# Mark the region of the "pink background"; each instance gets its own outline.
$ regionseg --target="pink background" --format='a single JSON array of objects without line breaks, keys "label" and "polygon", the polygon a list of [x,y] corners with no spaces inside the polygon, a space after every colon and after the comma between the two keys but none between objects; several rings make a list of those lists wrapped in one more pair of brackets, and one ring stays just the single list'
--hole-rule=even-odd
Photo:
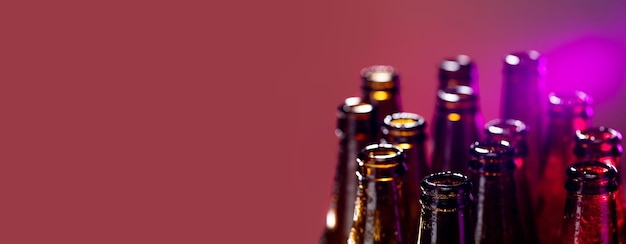
[{"label": "pink background", "polygon": [[432,118],[437,64],[442,58],[464,53],[474,58],[479,68],[482,106],[486,121],[498,117],[502,59],[510,51],[536,49],[548,57],[548,88],[552,90],[583,89],[595,99],[595,124],[613,127],[626,133],[626,2],[619,0],[479,1],[134,1],[5,1],[0,4],[0,243],[315,243],[322,230],[336,161],[335,108],[345,97],[359,95],[359,69],[375,64],[391,64],[401,72],[404,109]]}]

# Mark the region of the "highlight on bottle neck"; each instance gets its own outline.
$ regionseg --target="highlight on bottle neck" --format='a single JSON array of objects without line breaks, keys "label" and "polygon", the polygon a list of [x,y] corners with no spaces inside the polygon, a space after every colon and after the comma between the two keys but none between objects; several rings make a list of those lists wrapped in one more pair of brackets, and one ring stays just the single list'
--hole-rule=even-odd
[{"label": "highlight on bottle neck", "polygon": [[551,92],[549,95],[549,110],[551,116],[560,117],[576,117],[589,118],[593,116],[593,111],[591,107],[592,102],[592,98],[585,93],[581,91],[573,91],[575,92],[563,93],[559,93]]},{"label": "highlight on bottle neck", "polygon": [[516,151],[516,155],[523,156],[528,154],[528,149],[526,144],[524,138],[527,132],[527,127],[522,121],[514,119],[507,119],[503,120],[499,119],[494,119],[485,124],[485,128],[486,134],[488,139],[496,141],[503,140],[508,141],[511,145]]},{"label": "highlight on bottle neck", "polygon": [[404,149],[409,149],[402,146],[401,143],[408,143],[424,141],[426,138],[425,132],[426,122],[425,118],[418,114],[405,112],[401,112],[395,113],[386,116],[383,122],[382,131],[386,141],[397,144]]},{"label": "highlight on bottle neck", "polygon": [[458,86],[454,87],[451,87],[438,90],[437,94],[438,102],[438,106],[440,110],[462,110],[473,111],[477,109],[477,103],[478,97],[473,87],[468,86]]},{"label": "highlight on bottle neck", "polygon": [[576,156],[581,158],[598,157],[620,157],[623,151],[621,143],[622,141],[622,136],[620,132],[611,128],[601,126],[599,127],[594,127],[583,130],[577,130],[575,135],[575,145],[574,152]]},{"label": "highlight on bottle neck", "polygon": [[369,179],[377,181],[391,181],[397,176],[404,174],[407,169],[405,163],[405,155],[402,149],[394,145],[385,143],[381,143],[379,144],[372,144],[365,147],[359,154],[357,158],[358,169],[356,173],[359,180]]},{"label": "highlight on bottle neck", "polygon": [[399,83],[399,76],[396,70],[392,66],[386,65],[375,65],[365,68],[361,71],[362,87],[365,93],[371,93],[367,95],[372,99],[380,101],[383,100],[388,100],[392,95],[398,91]]},{"label": "highlight on bottle neck", "polygon": [[473,196],[471,195],[472,185],[468,177],[460,173],[448,171],[430,174],[421,181],[420,187],[422,192],[420,200],[423,208],[445,212],[452,212],[470,205],[473,200]]},{"label": "highlight on bottle neck", "polygon": [[489,175],[496,175],[514,170],[516,166],[514,159],[514,149],[508,141],[502,140],[487,140],[483,141],[477,141],[470,146],[470,158],[469,167],[472,171]]},{"label": "highlight on bottle neck", "polygon": [[338,122],[336,133],[339,138],[345,138],[347,134],[358,134],[362,136],[373,136],[378,127],[378,123],[376,121],[376,113],[377,111],[374,106],[364,101],[359,97],[349,97],[344,100],[344,102],[339,105],[337,110]]},{"label": "highlight on bottle neck", "polygon": [[617,189],[619,180],[618,173],[616,169],[613,165],[607,164],[597,161],[580,161],[569,166],[566,170],[567,179],[565,185],[565,189],[572,194],[595,195],[613,192]]},{"label": "highlight on bottle neck", "polygon": [[469,56],[460,54],[453,58],[449,58],[445,59],[440,63],[439,68],[439,89],[452,88],[458,86],[466,86],[476,88],[478,88],[477,79],[478,81],[478,72],[475,64]]},{"label": "highlight on bottle neck", "polygon": [[509,75],[515,75],[519,74],[524,75],[544,75],[546,72],[546,61],[545,57],[541,55],[538,51],[534,50],[530,50],[528,51],[522,51],[514,52],[510,53],[504,57],[503,62],[503,70],[504,74]]}]

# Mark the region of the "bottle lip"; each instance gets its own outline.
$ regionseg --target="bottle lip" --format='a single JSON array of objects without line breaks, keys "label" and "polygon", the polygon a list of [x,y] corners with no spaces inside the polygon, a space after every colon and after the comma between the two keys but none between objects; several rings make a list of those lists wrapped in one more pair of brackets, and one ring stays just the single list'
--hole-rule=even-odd
[{"label": "bottle lip", "polygon": [[353,96],[354,97],[349,97],[345,99],[343,103],[339,105],[338,109],[341,114],[371,114],[374,110],[375,109],[373,105],[364,101],[363,99],[359,97]]},{"label": "bottle lip", "polygon": [[601,127],[593,127],[583,130],[577,130],[575,134],[575,141],[574,154],[578,157],[601,157],[606,156],[617,157],[621,156],[623,151],[621,143],[622,139],[621,133],[609,127],[599,126]]},{"label": "bottle lip", "polygon": [[581,91],[574,91],[572,92],[553,92],[549,93],[549,108],[551,116],[562,116],[566,117],[570,116],[585,117],[590,117],[593,115],[593,111],[591,107],[593,100],[590,96],[585,93]]},{"label": "bottle lip", "polygon": [[568,192],[578,194],[592,195],[603,194],[615,191],[619,183],[618,174],[617,169],[612,165],[597,161],[580,161],[569,165],[565,171],[567,178],[565,185],[565,188]]},{"label": "bottle lip", "polygon": [[599,127],[594,127],[588,128],[584,130],[576,130],[576,141],[582,143],[596,144],[607,143],[615,143],[617,144],[622,142],[622,136],[620,132],[616,130],[609,127],[601,126],[597,126]]},{"label": "bottle lip", "polygon": [[[441,61],[439,65],[439,74],[440,84],[442,85],[448,83],[446,82],[450,80],[465,81],[466,85],[473,85],[472,82],[478,78],[478,74],[475,62],[473,62],[472,58],[464,54],[460,54],[455,57],[446,58]],[[440,86],[440,88],[447,87],[449,85],[445,85],[444,86]]]},{"label": "bottle lip", "polygon": [[430,174],[423,179],[420,185],[421,190],[423,195],[427,195],[434,196],[445,199],[456,198],[461,195],[467,194],[471,193],[472,185],[468,177],[462,173],[450,171],[444,171]]},{"label": "bottle lip", "polygon": [[485,140],[474,142],[470,147],[470,152],[469,169],[473,172],[485,173],[489,175],[498,175],[501,173],[507,172],[515,170],[516,166],[514,159],[515,153],[515,148],[511,146],[510,142],[506,140]]},{"label": "bottle lip", "polygon": [[396,175],[401,175],[406,172],[405,155],[402,149],[395,145],[387,143],[374,143],[376,144],[371,144],[362,149],[357,156],[356,160],[358,165],[357,175],[360,178],[368,176],[372,176],[375,178],[388,179],[393,177]]},{"label": "bottle lip", "polygon": [[407,112],[399,112],[388,115],[384,118],[383,123],[386,128],[390,130],[401,130],[406,131],[423,130],[426,125],[426,121],[424,117],[418,114]]},{"label": "bottle lip", "polygon": [[399,81],[399,75],[396,69],[389,65],[372,65],[361,70],[360,74],[362,81],[362,85],[364,89],[371,90],[397,90],[398,85]]},{"label": "bottle lip", "polygon": [[468,110],[477,109],[478,96],[475,92],[473,88],[469,86],[460,85],[453,87],[448,87],[437,91],[437,95],[438,105],[439,109],[452,110]]},{"label": "bottle lip", "polygon": [[485,130],[488,135],[502,135],[508,137],[513,137],[519,134],[523,135],[527,133],[527,127],[525,123],[520,120],[512,119],[493,119],[485,124]]},{"label": "bottle lip", "polygon": [[538,51],[534,50],[529,50],[525,51],[518,51],[512,52],[504,56],[503,61],[503,68],[505,73],[515,74],[516,73],[527,75],[528,74],[544,74],[546,70],[546,61],[545,57],[541,55]]}]

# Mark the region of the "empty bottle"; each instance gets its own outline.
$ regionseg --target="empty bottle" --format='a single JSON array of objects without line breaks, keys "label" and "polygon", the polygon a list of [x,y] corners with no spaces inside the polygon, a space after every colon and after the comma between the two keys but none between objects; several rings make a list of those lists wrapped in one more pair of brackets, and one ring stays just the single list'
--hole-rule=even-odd
[{"label": "empty bottle", "polygon": [[363,149],[359,154],[357,161],[359,166],[356,174],[359,180],[358,193],[356,200],[354,214],[354,220],[348,241],[349,244],[398,244],[405,243],[402,238],[401,220],[399,214],[400,204],[398,200],[398,195],[397,186],[399,179],[399,174],[403,174],[406,170],[405,160],[404,155],[401,149],[390,144],[372,144]]},{"label": "empty bottle", "polygon": [[527,243],[526,237],[520,219],[517,201],[516,183],[514,177],[514,173],[516,166],[514,159],[514,149],[508,141],[496,141],[488,140],[473,143],[470,149],[471,156],[469,164],[470,172],[469,177],[472,181],[474,187],[472,192],[475,198],[475,203],[474,207],[476,216],[475,229],[474,235],[475,243]]},{"label": "empty bottle", "polygon": [[423,117],[414,113],[402,112],[389,115],[384,119],[382,130],[385,142],[395,145],[403,149],[406,159],[407,173],[401,176],[401,184],[399,192],[401,206],[400,213],[403,223],[404,240],[408,243],[415,243],[417,240],[417,229],[414,225],[418,222],[421,209],[419,202],[419,198],[421,194],[419,187],[420,181],[425,177],[428,172],[426,158],[426,147],[425,143],[426,137],[425,131],[426,123]]},{"label": "empty bottle", "polygon": [[345,244],[353,221],[354,201],[356,197],[358,182],[355,173],[357,169],[356,157],[362,148],[376,141],[375,135],[380,130],[376,120],[376,111],[372,105],[364,102],[358,97],[349,97],[338,108],[338,116],[336,133],[339,139],[339,152],[334,181],[329,207],[326,218],[326,227],[319,242],[322,244],[334,244],[338,243]]},{"label": "empty bottle", "polygon": [[525,137],[527,132],[525,124],[521,120],[507,119],[504,120],[496,119],[488,122],[485,126],[488,140],[496,141],[503,140],[508,141],[515,150],[515,154],[514,159],[516,168],[514,173],[517,191],[517,204],[519,208],[520,217],[525,236],[528,243],[538,243],[537,234],[535,227],[534,211],[532,198],[531,189],[527,175],[533,173],[528,171],[527,163],[528,151],[528,144]]},{"label": "empty bottle", "polygon": [[[599,127],[592,127],[582,131],[576,131],[576,144],[574,149],[574,153],[578,161],[597,161],[612,165],[619,170],[620,168],[620,163],[623,150],[621,145],[622,137],[621,133],[611,128],[601,126]],[[621,183],[618,188],[614,193],[617,206],[616,212],[617,216],[618,229],[620,234],[620,243],[626,243],[626,239],[625,208],[626,208],[623,188]]]},{"label": "empty bottle", "polygon": [[591,120],[593,113],[591,106],[591,98],[581,91],[571,93],[565,93],[559,94],[551,93],[549,97],[549,113],[548,128],[546,132],[546,151],[543,155],[542,165],[540,167],[541,174],[540,179],[540,187],[534,188],[539,190],[536,213],[537,227],[540,243],[558,243],[559,239],[559,225],[561,221],[561,216],[554,213],[562,213],[566,192],[561,188],[566,179],[563,171],[576,159],[573,152],[574,146],[575,130],[583,130],[591,126]]},{"label": "empty bottle", "polygon": [[527,128],[525,138],[528,143],[528,148],[525,162],[528,173],[529,181],[532,189],[538,181],[541,149],[544,142],[542,139],[545,131],[548,99],[546,91],[545,75],[546,73],[546,60],[538,51],[530,50],[531,51],[515,52],[511,53],[505,56],[503,64],[503,78],[501,98],[502,103],[500,115],[504,119],[516,119],[524,122]]},{"label": "empty bottle", "polygon": [[561,228],[560,239],[560,243],[566,244],[575,243],[602,243],[613,244],[618,243],[618,236],[616,218],[616,206],[614,197],[614,193],[618,186],[618,174],[614,166],[597,161],[581,161],[572,165],[566,170],[567,180],[565,184],[567,195],[565,202],[565,209]]},{"label": "empty bottle", "polygon": [[420,201],[422,208],[421,218],[419,225],[418,244],[469,244],[474,242],[472,214],[472,205],[474,200],[472,194],[472,185],[468,177],[462,174],[448,171],[435,173],[428,176],[421,182],[421,189],[422,193]]}]

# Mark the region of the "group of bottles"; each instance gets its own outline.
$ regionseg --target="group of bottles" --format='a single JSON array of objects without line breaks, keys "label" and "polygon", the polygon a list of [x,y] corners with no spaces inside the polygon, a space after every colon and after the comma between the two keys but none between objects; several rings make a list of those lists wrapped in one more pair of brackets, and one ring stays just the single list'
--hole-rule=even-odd
[{"label": "group of bottles", "polygon": [[393,67],[381,65],[369,67],[362,71],[362,96],[347,98],[338,108],[337,135],[339,139],[339,154],[326,222],[326,227],[320,240],[321,244],[348,243],[360,244],[433,243],[621,243],[626,234],[624,223],[624,199],[618,171],[621,154],[621,133],[609,127],[591,127],[591,98],[581,91],[562,94],[544,93],[545,58],[535,51],[511,53],[504,58],[502,104],[501,118],[484,123],[480,106],[477,67],[468,56],[462,55],[441,61],[431,140],[427,139],[425,118],[418,114],[404,111],[401,105],[399,76]]}]

